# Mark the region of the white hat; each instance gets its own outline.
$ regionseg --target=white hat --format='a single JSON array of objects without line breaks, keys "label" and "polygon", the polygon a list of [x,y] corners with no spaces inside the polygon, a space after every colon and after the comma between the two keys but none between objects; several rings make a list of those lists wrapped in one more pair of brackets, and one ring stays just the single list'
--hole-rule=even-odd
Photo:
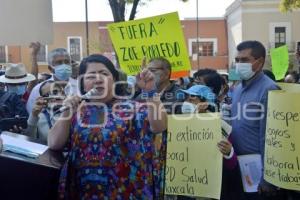
[{"label": "white hat", "polygon": [[36,79],[35,76],[26,72],[25,65],[21,63],[17,64],[8,64],[6,68],[5,75],[0,76],[0,82],[5,83],[21,83],[28,82],[32,81]]}]

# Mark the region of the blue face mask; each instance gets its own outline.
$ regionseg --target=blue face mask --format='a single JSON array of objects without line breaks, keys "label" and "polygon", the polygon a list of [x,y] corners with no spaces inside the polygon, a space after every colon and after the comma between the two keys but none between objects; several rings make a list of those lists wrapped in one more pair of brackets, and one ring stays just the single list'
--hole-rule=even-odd
[{"label": "blue face mask", "polygon": [[7,85],[8,92],[11,93],[16,93],[18,95],[24,95],[25,91],[26,93],[26,87],[28,86],[24,85]]},{"label": "blue face mask", "polygon": [[241,80],[248,80],[254,76],[255,75],[255,71],[254,73],[252,69],[252,64],[250,63],[236,63],[236,73],[240,76]]},{"label": "blue face mask", "polygon": [[72,69],[70,65],[64,64],[60,64],[62,65],[58,65],[54,67],[54,74],[56,78],[62,81],[67,81],[71,75],[72,73]]}]

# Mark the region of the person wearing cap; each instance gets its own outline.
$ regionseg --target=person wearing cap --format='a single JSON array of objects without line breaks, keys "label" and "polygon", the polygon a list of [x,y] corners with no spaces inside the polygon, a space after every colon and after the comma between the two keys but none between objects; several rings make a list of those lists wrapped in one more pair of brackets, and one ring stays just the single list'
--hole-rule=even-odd
[{"label": "person wearing cap", "polygon": [[24,64],[8,64],[4,75],[0,76],[0,82],[5,84],[7,91],[0,91],[0,98],[2,114],[4,118],[7,117],[14,117],[17,115],[21,117],[28,117],[28,113],[26,112],[25,105],[22,101],[21,98],[25,93],[28,82],[35,80],[35,78],[32,74],[28,74],[26,71]]},{"label": "person wearing cap", "polygon": [[186,94],[186,96],[185,100],[182,105],[181,110],[183,114],[188,113],[197,113],[214,112],[218,109],[215,108],[215,103],[216,99],[215,95],[211,90],[209,87],[202,85],[195,85],[186,90],[180,90]]},{"label": "person wearing cap", "polygon": [[208,86],[213,91],[216,96],[219,96],[222,86],[222,78],[221,76],[216,70],[212,69],[201,69],[196,72],[193,74],[195,84],[200,84]]},{"label": "person wearing cap", "polygon": [[[197,113],[217,112],[216,100],[216,96],[209,87],[208,87],[204,85],[195,85],[185,90],[180,90],[186,94],[185,101],[183,102],[182,109],[182,114]],[[230,170],[234,169],[237,165],[237,157],[232,146],[231,140],[232,140],[230,136],[227,138],[225,138],[218,143],[217,146],[219,150],[223,155],[224,159],[224,168],[228,170]],[[177,198],[178,200],[189,199],[193,199],[195,198],[183,196],[178,196]],[[223,122],[222,124],[222,130],[223,128]],[[200,198],[203,199],[207,199],[205,198]]]},{"label": "person wearing cap", "polygon": [[[63,48],[56,48],[49,53],[48,58],[48,67],[49,71],[53,74],[50,80],[59,81],[63,81],[68,82],[72,74],[71,59],[69,54],[67,50]],[[38,83],[32,90],[26,105],[26,110],[27,108],[28,113],[31,113],[35,102],[38,97],[40,96],[39,93],[39,89],[42,83]]]}]

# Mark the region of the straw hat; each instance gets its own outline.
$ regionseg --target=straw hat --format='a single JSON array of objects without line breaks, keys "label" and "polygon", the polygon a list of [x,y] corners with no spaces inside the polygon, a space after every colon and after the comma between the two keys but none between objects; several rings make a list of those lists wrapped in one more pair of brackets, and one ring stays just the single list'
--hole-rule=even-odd
[{"label": "straw hat", "polygon": [[26,72],[25,65],[21,63],[17,64],[8,64],[6,68],[5,75],[0,76],[0,82],[5,83],[21,83],[28,82],[32,81],[36,79],[35,76]]}]

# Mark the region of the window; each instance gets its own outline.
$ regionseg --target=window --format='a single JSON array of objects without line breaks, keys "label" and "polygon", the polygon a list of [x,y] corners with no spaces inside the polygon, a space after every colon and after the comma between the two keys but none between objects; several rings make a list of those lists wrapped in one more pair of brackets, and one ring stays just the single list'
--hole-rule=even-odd
[{"label": "window", "polygon": [[0,46],[0,63],[5,63],[8,61],[6,60],[7,56],[6,47],[4,46]]},{"label": "window", "polygon": [[279,47],[283,45],[287,45],[290,52],[295,50],[294,44],[292,41],[292,31],[291,26],[292,28],[291,22],[273,22],[269,23],[269,46],[268,48],[270,49]]},{"label": "window", "polygon": [[198,47],[197,42],[192,42],[192,54],[197,54],[198,52],[198,56],[212,56],[214,55],[213,42],[199,42],[199,49],[197,53],[197,49]]},{"label": "window", "polygon": [[42,45],[41,43],[40,51],[38,53],[37,58],[37,62],[42,63],[47,63],[47,56],[48,52],[47,45]]},{"label": "window", "polygon": [[279,47],[286,44],[286,27],[275,27],[275,48]]},{"label": "window", "polygon": [[68,50],[70,54],[72,60],[80,62],[82,57],[82,46],[81,37],[68,37]]},{"label": "window", "polygon": [[192,58],[193,60],[197,60],[197,56],[215,56],[217,53],[218,43],[218,39],[216,38],[199,38],[198,41],[199,44],[197,46],[197,38],[190,38],[189,40],[188,38],[189,50],[189,54]]}]

